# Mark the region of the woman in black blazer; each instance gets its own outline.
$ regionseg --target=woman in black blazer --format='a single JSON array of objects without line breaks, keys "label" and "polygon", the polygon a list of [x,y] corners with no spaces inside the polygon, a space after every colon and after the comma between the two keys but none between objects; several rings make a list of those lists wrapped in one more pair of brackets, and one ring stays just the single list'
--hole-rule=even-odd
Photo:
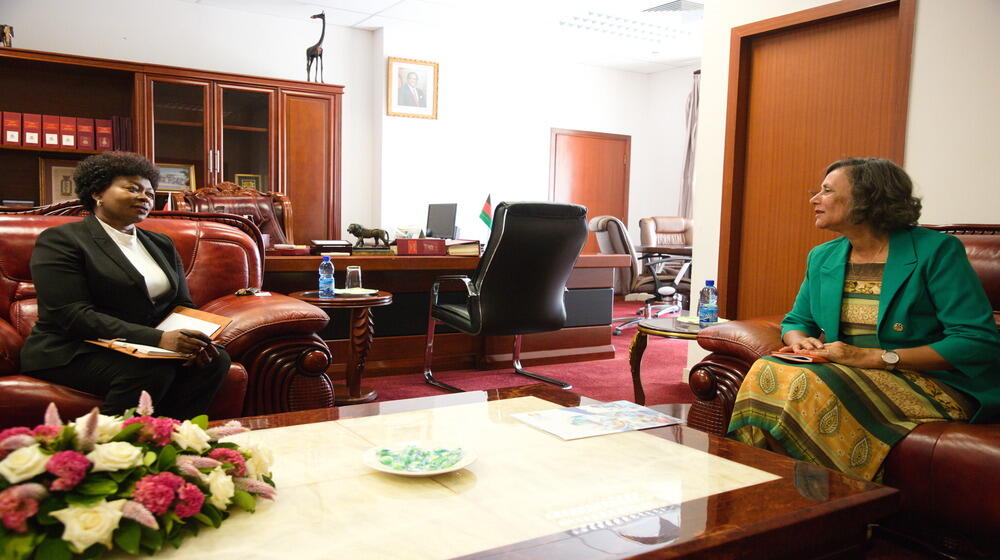
[{"label": "woman in black blazer", "polygon": [[[37,292],[39,318],[21,351],[22,373],[104,397],[103,414],[119,414],[136,404],[143,389],[151,395],[158,414],[183,419],[204,413],[221,384],[230,366],[230,357],[203,337],[188,336],[179,330],[164,332],[154,327],[178,305],[193,308],[179,255],[168,236],[134,227],[151,212],[160,172],[141,155],[123,152],[108,152],[83,159],[74,175],[79,201],[93,213],[82,220],[47,229],[39,235],[31,259],[31,273]],[[84,339],[118,339],[193,354],[189,361],[136,358],[84,342]]]}]

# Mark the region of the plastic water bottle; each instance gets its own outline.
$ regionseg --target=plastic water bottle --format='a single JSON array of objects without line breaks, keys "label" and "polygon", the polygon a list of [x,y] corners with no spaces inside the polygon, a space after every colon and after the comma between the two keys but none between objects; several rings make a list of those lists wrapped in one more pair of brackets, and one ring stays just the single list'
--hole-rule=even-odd
[{"label": "plastic water bottle", "polygon": [[698,307],[698,319],[700,328],[704,328],[718,322],[718,294],[713,280],[707,280],[705,286],[700,292]]},{"label": "plastic water bottle", "polygon": [[318,291],[318,297],[323,298],[334,298],[334,266],[329,256],[323,256],[323,259],[318,269],[319,278]]}]

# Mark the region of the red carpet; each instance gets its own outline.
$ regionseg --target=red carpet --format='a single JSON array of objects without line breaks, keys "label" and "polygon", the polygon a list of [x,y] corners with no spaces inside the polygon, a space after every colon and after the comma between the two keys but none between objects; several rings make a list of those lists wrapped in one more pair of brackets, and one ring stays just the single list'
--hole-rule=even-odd
[{"label": "red carpet", "polygon": [[[527,367],[530,371],[572,383],[574,392],[603,401],[630,400],[634,399],[628,356],[628,349],[635,331],[634,327],[626,329],[621,336],[611,336],[615,350],[615,359]],[[642,362],[642,380],[648,404],[677,403],[691,403],[695,399],[682,379],[687,357],[687,341],[650,337]],[[444,382],[470,391],[535,383],[532,379],[502,370],[481,371],[477,370],[435,371],[435,377]],[[376,390],[381,401],[419,397],[441,394],[441,390],[424,383],[421,372],[411,374],[365,379],[365,384]],[[641,306],[640,302],[616,302],[614,306],[614,317],[622,317],[630,315]]]}]

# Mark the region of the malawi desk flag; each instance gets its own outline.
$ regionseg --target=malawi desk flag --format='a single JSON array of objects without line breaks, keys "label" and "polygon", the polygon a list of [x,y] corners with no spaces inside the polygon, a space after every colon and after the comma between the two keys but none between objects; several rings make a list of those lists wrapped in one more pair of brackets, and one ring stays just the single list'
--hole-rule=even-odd
[{"label": "malawi desk flag", "polygon": [[492,215],[492,208],[490,196],[489,194],[480,213],[480,219],[491,229],[493,224]]}]

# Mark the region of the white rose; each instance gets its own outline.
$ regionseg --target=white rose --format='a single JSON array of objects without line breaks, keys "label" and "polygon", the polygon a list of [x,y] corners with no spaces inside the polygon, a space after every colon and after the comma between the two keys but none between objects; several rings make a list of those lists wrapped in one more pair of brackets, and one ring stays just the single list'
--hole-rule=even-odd
[{"label": "white rose", "polygon": [[182,450],[186,449],[201,453],[210,448],[210,436],[203,429],[186,419],[181,425],[175,425],[172,437],[173,442],[177,444]]},{"label": "white rose", "polygon": [[12,452],[0,462],[0,475],[4,476],[10,484],[15,484],[30,479],[44,472],[46,464],[50,456],[42,453],[38,443],[20,448]]},{"label": "white rose", "polygon": [[216,467],[208,476],[207,480],[211,496],[209,500],[210,503],[221,510],[225,510],[235,492],[235,484],[231,477],[224,472],[220,467]]},{"label": "white rose", "polygon": [[[96,443],[104,443],[109,441],[121,431],[122,427],[122,422],[121,418],[115,416],[99,415],[98,420],[96,434]],[[88,414],[77,418],[74,423],[77,433],[80,433],[85,425]]]},{"label": "white rose", "polygon": [[261,475],[270,474],[273,461],[273,452],[268,448],[256,445],[248,445],[240,447],[240,451],[247,453],[251,456],[246,460],[247,472],[247,477],[259,479]]},{"label": "white rose", "polygon": [[93,472],[110,471],[117,471],[139,466],[143,464],[143,454],[142,449],[127,442],[112,442],[97,445],[86,457],[94,464]]},{"label": "white rose", "polygon": [[90,506],[71,505],[67,508],[51,512],[52,516],[58,519],[65,527],[62,539],[70,543],[77,553],[81,553],[87,548],[96,543],[100,543],[110,550],[113,546],[112,541],[112,534],[118,527],[126,500],[117,500],[110,502],[103,500]]}]

